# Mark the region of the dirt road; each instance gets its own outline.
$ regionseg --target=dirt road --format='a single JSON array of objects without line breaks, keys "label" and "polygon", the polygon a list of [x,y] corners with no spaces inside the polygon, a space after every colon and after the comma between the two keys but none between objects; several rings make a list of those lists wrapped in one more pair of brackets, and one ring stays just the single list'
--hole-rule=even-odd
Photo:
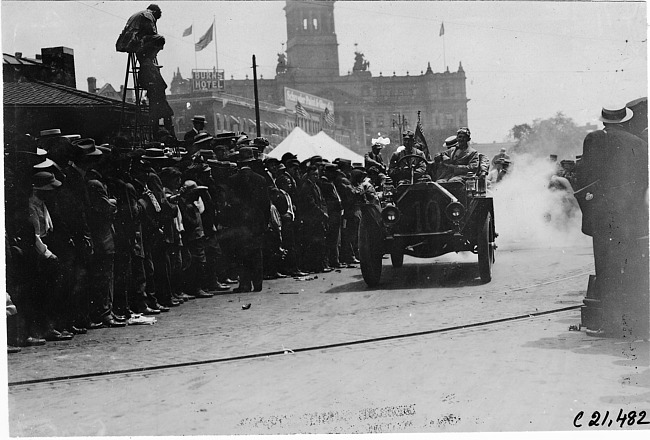
[{"label": "dirt road", "polygon": [[[395,271],[385,259],[382,285],[370,291],[361,280],[358,268],[320,275],[311,281],[281,280],[266,282],[262,293],[224,295],[189,302],[162,317],[156,325],[96,330],[71,341],[30,349],[9,358],[9,415],[11,436],[252,434],[566,430],[585,431],[592,412],[650,411],[650,379],[648,343],[594,339],[568,328],[581,322],[577,307],[583,298],[593,259],[589,246],[522,249],[512,246],[500,249],[492,283],[483,285],[478,279],[475,256],[451,255],[433,262],[406,258],[404,267]],[[584,411],[583,428],[572,425],[579,411]],[[643,429],[645,425],[625,425],[623,429]]]}]

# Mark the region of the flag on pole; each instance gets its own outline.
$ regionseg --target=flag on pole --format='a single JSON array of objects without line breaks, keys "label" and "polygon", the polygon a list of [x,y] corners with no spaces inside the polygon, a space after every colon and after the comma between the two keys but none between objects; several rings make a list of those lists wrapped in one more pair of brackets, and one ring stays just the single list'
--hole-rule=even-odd
[{"label": "flag on pole", "polygon": [[334,113],[331,113],[327,107],[326,107],[323,114],[326,124],[331,127],[332,126],[334,125],[335,121],[333,114]]},{"label": "flag on pole", "polygon": [[440,29],[439,36],[443,36],[445,32],[444,26],[444,22],[442,22],[441,25]]},{"label": "flag on pole", "polygon": [[300,103],[301,102],[297,102],[295,108],[296,114],[301,117],[305,118],[309,118],[309,114],[305,109]]},{"label": "flag on pole", "polygon": [[208,30],[199,40],[199,41],[195,43],[195,51],[200,51],[207,47],[212,40],[213,38],[213,29],[214,23],[213,23]]},{"label": "flag on pole", "polygon": [[430,161],[432,160],[430,154],[423,132],[422,126],[419,119],[416,126],[416,130],[414,135],[414,139],[416,144],[420,144],[421,149],[424,153],[427,160]]},{"label": "flag on pole", "polygon": [[189,25],[191,26],[183,31],[182,37],[184,37],[188,36],[192,34],[192,25]]}]

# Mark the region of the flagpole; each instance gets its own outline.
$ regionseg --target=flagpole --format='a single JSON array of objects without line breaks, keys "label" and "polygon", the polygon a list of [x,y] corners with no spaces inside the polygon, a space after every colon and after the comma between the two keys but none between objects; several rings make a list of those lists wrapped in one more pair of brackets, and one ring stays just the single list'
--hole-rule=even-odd
[{"label": "flagpole", "polygon": [[198,69],[197,53],[196,48],[196,41],[194,29],[194,22],[192,22],[192,33],[194,45],[195,63],[195,69],[199,70]]},{"label": "flagpole", "polygon": [[217,16],[213,15],[213,29],[215,45],[215,64],[217,72],[219,70],[218,63],[218,55],[217,46],[216,27],[215,25],[216,17]]}]

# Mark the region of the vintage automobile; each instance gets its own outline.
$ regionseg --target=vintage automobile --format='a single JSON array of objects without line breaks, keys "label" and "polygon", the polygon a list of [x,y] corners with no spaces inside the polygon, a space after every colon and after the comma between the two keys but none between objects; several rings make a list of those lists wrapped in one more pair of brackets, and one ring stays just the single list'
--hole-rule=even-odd
[{"label": "vintage automobile", "polygon": [[362,217],[359,229],[359,246],[362,275],[367,285],[372,287],[380,283],[383,255],[390,254],[393,268],[402,267],[404,254],[422,258],[432,258],[451,252],[469,251],[478,255],[478,267],[481,280],[486,283],[491,281],[493,264],[495,260],[495,238],[499,235],[495,232],[493,200],[487,189],[485,173],[476,176],[472,175],[464,182],[437,183],[431,177],[435,172],[431,171],[435,164],[427,163],[427,175],[417,178],[413,171],[425,159],[415,155],[406,155],[399,160],[398,166],[406,165],[410,170],[410,179],[400,180],[395,187],[389,182],[382,189],[379,203],[362,205]]}]

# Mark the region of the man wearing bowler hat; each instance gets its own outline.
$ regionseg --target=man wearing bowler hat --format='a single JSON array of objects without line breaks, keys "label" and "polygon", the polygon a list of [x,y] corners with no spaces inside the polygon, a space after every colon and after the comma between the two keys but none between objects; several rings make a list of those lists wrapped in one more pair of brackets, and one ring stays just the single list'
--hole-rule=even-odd
[{"label": "man wearing bowler hat", "polygon": [[622,338],[648,338],[649,313],[648,250],[648,207],[647,203],[648,179],[648,155],[647,142],[628,132],[626,126],[633,116],[633,112],[624,105],[614,105],[602,108],[600,119],[604,125],[604,129],[588,133],[583,143],[583,153],[576,170],[576,197],[583,214],[582,232],[593,237],[596,278],[595,288],[588,291],[583,312],[583,322],[587,318],[588,334]]}]

